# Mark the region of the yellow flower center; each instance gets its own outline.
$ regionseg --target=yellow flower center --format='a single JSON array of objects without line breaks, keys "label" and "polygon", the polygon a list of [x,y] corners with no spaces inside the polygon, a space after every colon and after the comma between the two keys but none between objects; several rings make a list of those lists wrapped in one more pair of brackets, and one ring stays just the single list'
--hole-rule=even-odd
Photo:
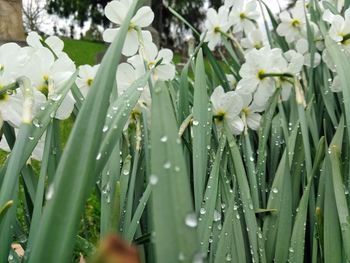
[{"label": "yellow flower center", "polygon": [[90,77],[88,80],[87,78],[86,84],[90,87],[92,85],[93,81],[92,77],[91,79]]},{"label": "yellow flower center", "polygon": [[257,49],[260,49],[264,46],[260,43],[255,43],[253,47]]},{"label": "yellow flower center", "polygon": [[261,69],[262,70],[259,70],[257,74],[257,78],[260,80],[263,80],[265,77],[264,78],[265,70]]},{"label": "yellow flower center", "polygon": [[240,15],[239,15],[241,20],[243,20],[247,18],[247,15],[243,12],[241,12]]},{"label": "yellow flower center", "polygon": [[214,117],[220,122],[222,122],[226,117],[226,112],[225,112],[221,110],[219,110],[215,115]]},{"label": "yellow flower center", "polygon": [[135,30],[136,26],[132,21],[129,25],[128,30],[130,32],[134,30]]},{"label": "yellow flower center", "polygon": [[[9,95],[6,93],[2,94],[0,96],[0,101],[5,101],[9,99]],[[0,85],[0,90],[4,88],[4,87]]]},{"label": "yellow flower center", "polygon": [[214,33],[221,33],[221,30],[219,26],[215,26],[217,27],[214,27]]},{"label": "yellow flower center", "polygon": [[296,28],[296,27],[300,27],[301,24],[300,20],[296,19],[293,19],[291,25]]},{"label": "yellow flower center", "polygon": [[242,112],[246,117],[250,115],[250,109],[248,107],[244,107],[242,110]]}]

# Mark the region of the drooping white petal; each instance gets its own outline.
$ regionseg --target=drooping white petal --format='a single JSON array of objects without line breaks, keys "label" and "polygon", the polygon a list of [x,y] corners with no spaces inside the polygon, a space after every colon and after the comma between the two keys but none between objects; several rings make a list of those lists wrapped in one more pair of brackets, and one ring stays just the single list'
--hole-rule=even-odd
[{"label": "drooping white petal", "polygon": [[123,47],[122,54],[126,56],[132,56],[136,54],[139,48],[139,44],[137,31],[133,30],[130,31],[129,30],[126,36],[125,42]]}]

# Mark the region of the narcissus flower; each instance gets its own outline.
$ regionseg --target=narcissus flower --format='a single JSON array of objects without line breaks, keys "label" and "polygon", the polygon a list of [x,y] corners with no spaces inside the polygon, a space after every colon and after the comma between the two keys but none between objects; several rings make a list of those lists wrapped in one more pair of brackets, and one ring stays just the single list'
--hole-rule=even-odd
[{"label": "narcissus flower", "polygon": [[215,89],[210,98],[212,105],[213,111],[213,115],[217,124],[221,126],[225,120],[233,132],[233,133],[237,135],[241,133],[244,129],[244,124],[242,120],[239,115],[243,107],[242,99],[236,92],[232,91],[225,93],[222,87],[220,86]]},{"label": "narcissus flower", "polygon": [[299,1],[298,1],[296,5],[290,12],[290,13],[287,11],[283,11],[279,16],[281,22],[278,26],[277,29],[277,33],[281,36],[285,37],[287,41],[287,42],[291,43],[299,39],[304,36],[305,36],[306,32],[306,20],[304,7],[303,2]]},{"label": "narcissus flower", "polygon": [[[149,31],[144,31],[141,29],[150,26],[154,18],[154,14],[150,7],[145,6],[139,9],[131,20],[126,38],[122,52],[126,56],[131,56],[135,55],[139,48],[140,44],[143,40],[143,38],[149,39],[150,35]],[[108,3],[105,8],[105,16],[112,22],[116,24],[118,28],[108,29],[104,31],[103,36],[104,41],[108,42],[112,42],[116,36],[119,30],[119,26],[122,25],[126,17],[132,3],[132,0],[115,0]]]},{"label": "narcissus flower", "polygon": [[268,44],[264,35],[260,30],[256,29],[248,33],[246,37],[241,40],[241,46],[246,49],[250,50],[256,48],[254,49],[259,49],[267,45]]},{"label": "narcissus flower", "polygon": [[26,41],[30,47],[31,47],[35,49],[39,49],[46,46],[53,51],[56,56],[61,56],[65,54],[63,51],[64,46],[64,42],[59,38],[56,36],[51,36],[45,39],[45,40],[36,32],[30,32],[27,37]]},{"label": "narcissus flower", "polygon": [[81,92],[84,97],[86,97],[91,87],[99,67],[99,65],[92,66],[88,65],[83,65],[79,67],[79,73],[76,81],[76,85],[79,87]]},{"label": "narcissus flower", "polygon": [[133,65],[134,68],[140,71],[144,70],[145,66],[149,70],[154,70],[152,75],[154,80],[172,80],[175,76],[175,66],[172,62],[173,58],[173,52],[169,49],[161,49],[159,52],[157,46],[153,43],[149,42],[140,50],[140,54],[128,59],[128,62]]},{"label": "narcissus flower", "polygon": [[[40,48],[33,54],[31,54],[31,58],[26,66],[24,71],[26,76],[30,78],[31,81],[34,88],[38,90],[43,94],[49,99],[54,97],[58,95],[57,92],[58,88],[62,86],[72,75],[75,71],[75,65],[70,58],[66,55],[62,55],[56,61],[54,56],[51,51],[46,48]],[[75,102],[70,92],[65,98],[62,103],[57,112],[55,117],[58,119],[67,119],[70,115],[73,110]]]},{"label": "narcissus flower", "polygon": [[247,34],[248,33],[255,29],[256,29],[257,21],[260,15],[258,11],[257,4],[256,0],[250,0],[246,1],[234,1],[232,9],[229,15],[230,21],[233,25],[233,30],[235,33],[243,31]]},{"label": "narcissus flower", "polygon": [[331,39],[332,39],[343,46],[349,51],[350,51],[350,9],[346,9],[345,13],[343,18],[341,15],[334,15],[331,11],[327,9],[324,13],[323,16],[323,20],[324,20],[331,24],[331,26],[329,30],[329,35]]},{"label": "narcissus flower", "polygon": [[217,12],[215,9],[211,8],[207,11],[207,18],[205,22],[205,29],[206,33],[204,41],[208,43],[208,47],[212,50],[221,43],[223,35],[227,33],[230,28],[232,24],[229,20],[228,13],[229,15],[229,10],[224,6],[222,6]]}]

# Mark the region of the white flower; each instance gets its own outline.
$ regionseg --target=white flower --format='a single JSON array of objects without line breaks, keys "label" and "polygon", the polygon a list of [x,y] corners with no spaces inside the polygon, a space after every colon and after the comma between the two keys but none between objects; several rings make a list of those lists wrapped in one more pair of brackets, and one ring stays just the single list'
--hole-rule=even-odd
[{"label": "white flower", "polygon": [[285,37],[287,42],[291,43],[297,40],[301,37],[305,35],[306,26],[306,19],[304,11],[304,7],[302,2],[298,1],[296,5],[291,11],[291,14],[287,11],[283,11],[279,16],[281,22],[278,26],[277,29],[277,33],[281,36]]},{"label": "white flower", "polygon": [[[26,66],[24,71],[26,76],[30,78],[32,83],[33,87],[41,92],[49,99],[57,95],[57,89],[67,81],[72,75],[75,71],[75,66],[71,59],[65,54],[61,55],[56,61],[51,51],[46,48],[39,48],[35,53],[31,55],[31,58]],[[69,117],[74,108],[75,101],[70,93],[68,93],[56,113],[56,118],[61,120],[66,119]]]},{"label": "white flower", "polygon": [[244,124],[239,115],[241,111],[243,106],[241,98],[236,92],[232,91],[225,93],[222,87],[218,86],[214,91],[211,96],[211,101],[213,109],[213,113],[215,120],[218,125],[222,125],[222,121],[227,121],[227,123],[230,127],[233,133],[236,135],[240,134],[244,129]]},{"label": "white flower", "polygon": [[[149,42],[140,50],[140,54],[135,56],[128,59],[128,62],[133,65],[134,68],[140,71],[144,70],[145,66],[146,66],[148,70],[153,69],[153,73],[152,75],[154,80],[172,80],[175,76],[175,66],[172,62],[173,56],[173,52],[169,49],[162,49],[158,52],[157,46],[153,43]],[[162,62],[159,64],[160,60]]]},{"label": "white flower", "polygon": [[242,78],[239,82],[237,86],[237,90],[241,90],[240,92],[248,94],[256,93],[254,98],[257,104],[261,106],[265,104],[270,96],[272,95],[275,90],[276,86],[276,82],[275,78],[285,73],[281,69],[287,68],[287,62],[282,55],[282,51],[279,49],[272,49],[265,47],[258,50],[254,49],[250,51],[245,55],[246,61],[242,66],[239,73]]},{"label": "white flower", "polygon": [[30,32],[28,35],[26,40],[29,46],[35,49],[39,49],[43,47],[46,47],[42,44],[44,43],[53,51],[55,55],[59,57],[60,56],[64,54],[63,50],[64,46],[64,42],[59,38],[56,36],[51,36],[44,40],[37,32]]},{"label": "white flower", "polygon": [[[44,149],[45,143],[46,134],[45,132],[39,140],[31,155],[31,158],[35,159],[33,160],[41,161],[43,156]],[[11,152],[11,150],[9,146],[5,136],[4,135],[1,139],[0,144],[0,149],[7,152]],[[18,127],[15,127],[14,132],[15,130],[16,137],[17,135],[19,130]]]},{"label": "white flower", "polygon": [[92,84],[97,72],[100,65],[91,66],[89,65],[83,65],[79,67],[79,72],[78,76],[76,80],[76,84],[80,89],[81,92],[84,97],[86,97],[92,85]]},{"label": "white flower", "polygon": [[[217,45],[221,44],[222,34],[226,34],[231,26],[231,23],[229,22],[228,13],[229,12],[227,8],[223,6],[222,6],[217,13],[215,9],[211,8],[207,11],[207,18],[205,22],[205,29],[206,33],[204,41],[208,43],[208,47],[212,50],[214,50]],[[203,38],[203,33],[202,36]]]},{"label": "white flower", "polygon": [[242,92],[237,91],[237,93],[241,98],[243,105],[241,112],[241,116],[243,123],[253,130],[258,130],[260,126],[261,119],[261,115],[258,113],[265,110],[265,105],[261,106],[258,106],[253,99],[252,95],[250,94],[240,93]]},{"label": "white flower", "polygon": [[340,78],[338,75],[336,75],[333,80],[330,86],[330,90],[333,92],[342,92],[342,88]]},{"label": "white flower", "polygon": [[[304,57],[304,65],[310,67],[311,67],[311,55],[309,52],[309,44],[307,40],[303,38],[297,41],[295,46],[296,50],[298,53],[303,55]],[[320,64],[321,58],[320,54],[316,52],[314,54],[314,59],[313,66],[314,68],[318,66]]]},{"label": "white flower", "polygon": [[226,77],[228,81],[229,87],[230,85],[231,90],[234,90],[237,83],[237,81],[235,77],[233,76],[235,75],[230,74],[226,74]]},{"label": "white flower", "polygon": [[329,30],[329,35],[331,39],[332,39],[338,43],[343,45],[349,52],[350,50],[350,9],[345,10],[345,18],[344,18],[340,15],[335,15],[330,12],[330,10],[326,9],[323,15],[323,19],[329,23],[331,24],[331,26]]},{"label": "white flower", "polygon": [[234,27],[233,28],[234,33],[244,31],[246,34],[250,32],[256,28],[257,20],[259,18],[259,14],[256,0],[251,0],[245,1],[241,0],[239,1],[235,1],[229,16],[230,20]]},{"label": "white flower", "polygon": [[241,46],[246,49],[250,50],[256,48],[254,49],[259,49],[267,45],[269,45],[268,44],[264,35],[259,29],[255,29],[248,33],[246,38],[243,38],[241,41]]},{"label": "white flower", "polygon": [[[131,20],[126,38],[122,52],[126,56],[131,56],[135,55],[139,48],[142,38],[150,39],[150,33],[147,31],[142,31],[142,28],[148,27],[152,23],[154,18],[154,14],[150,7],[145,6],[139,9],[135,15]],[[105,8],[105,14],[107,18],[118,26],[122,25],[126,17],[131,5],[132,1],[130,0],[115,0],[108,3]],[[112,29],[108,29],[103,33],[103,37],[104,41],[108,42],[112,42],[116,36],[119,30],[119,27]]]}]

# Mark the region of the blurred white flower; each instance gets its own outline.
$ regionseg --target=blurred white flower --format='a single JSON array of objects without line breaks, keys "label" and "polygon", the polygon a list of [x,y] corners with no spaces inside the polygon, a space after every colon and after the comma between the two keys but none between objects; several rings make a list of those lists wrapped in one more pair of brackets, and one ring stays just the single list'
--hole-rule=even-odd
[{"label": "blurred white flower", "polygon": [[[63,55],[64,54],[63,50],[64,46],[64,42],[59,38],[56,36],[51,36],[44,40],[37,32],[30,32],[27,37],[26,41],[29,46],[35,49],[39,49],[43,47],[46,45],[52,50],[57,57],[59,57]],[[44,42],[45,45],[43,45]]]},{"label": "blurred white flower", "polygon": [[261,106],[258,106],[253,99],[252,95],[250,94],[240,93],[242,92],[237,91],[237,93],[241,98],[243,105],[241,112],[241,117],[244,124],[248,127],[253,130],[258,130],[260,126],[261,119],[261,115],[258,113],[265,110],[265,105]]},{"label": "blurred white flower", "polygon": [[323,16],[323,20],[324,20],[332,25],[331,26],[329,30],[329,37],[344,47],[349,51],[350,51],[350,9],[346,9],[345,13],[343,18],[341,15],[335,15],[328,9],[324,12]]},{"label": "blurred white flower", "polygon": [[266,40],[266,38],[263,33],[259,29],[255,29],[248,33],[246,37],[241,40],[241,46],[246,49],[250,50],[256,48],[254,49],[259,49],[269,44],[268,43]]},{"label": "blurred white flower", "polygon": [[100,65],[96,65],[92,66],[88,65],[83,65],[79,67],[79,72],[78,76],[76,80],[76,84],[80,89],[81,92],[84,97],[86,97],[91,87],[97,72]]},{"label": "blurred white flower", "polygon": [[[24,71],[26,76],[29,77],[32,83],[33,87],[43,93],[48,99],[52,98],[57,95],[57,89],[67,81],[72,75],[75,71],[75,65],[71,59],[65,54],[61,55],[56,61],[54,56],[50,50],[46,48],[38,48],[34,54],[32,54],[30,59],[25,67]],[[56,113],[55,118],[63,120],[68,118],[72,112],[74,108],[75,101],[70,93],[68,93]]]},{"label": "blurred white flower", "polygon": [[241,133],[244,129],[244,124],[242,120],[239,115],[242,109],[243,105],[241,98],[236,92],[232,91],[225,93],[222,87],[218,86],[213,92],[210,99],[212,104],[213,110],[213,115],[217,124],[221,126],[225,120],[229,126],[234,134],[237,135]]},{"label": "blurred white flower", "polygon": [[302,1],[298,1],[294,8],[290,11],[290,14],[288,11],[284,11],[280,13],[279,17],[281,21],[276,30],[279,35],[285,37],[287,42],[291,43],[297,40],[305,35],[306,26],[306,20],[303,2]]},{"label": "blurred white flower", "polygon": [[243,0],[239,1],[234,1],[232,9],[229,15],[230,21],[233,25],[233,32],[235,33],[243,31],[247,34],[253,30],[256,29],[257,25],[257,18],[258,20],[260,14],[259,13],[256,0]]},{"label": "blurred white flower", "polygon": [[[31,158],[35,159],[33,160],[41,161],[43,156],[44,148],[45,145],[46,131],[39,140],[31,155]],[[0,141],[0,149],[7,152],[11,152],[11,150],[9,146],[5,136],[3,136]],[[13,127],[15,128],[14,130],[17,137],[17,135],[19,130],[18,127]]]},{"label": "blurred white flower", "polygon": [[[154,18],[154,14],[150,7],[144,6],[139,9],[131,20],[126,38],[122,52],[126,56],[131,56],[135,55],[139,48],[140,44],[143,40],[144,37],[147,41],[152,35],[148,31],[144,31],[141,29],[150,26]],[[126,17],[132,3],[132,0],[113,0],[106,5],[105,10],[105,16],[112,22],[116,24],[119,28],[108,29],[104,31],[103,36],[104,41],[108,42],[112,42],[116,36],[118,32]]]},{"label": "blurred white flower", "polygon": [[175,76],[175,66],[172,62],[173,58],[173,52],[169,49],[162,49],[158,52],[157,46],[153,43],[149,42],[142,48],[140,50],[139,54],[135,56],[128,59],[128,62],[136,69],[140,72],[145,70],[145,65],[148,70],[153,69],[153,73],[152,76],[154,80],[172,80]]},{"label": "blurred white flower", "polygon": [[[301,38],[301,39],[297,41],[295,46],[296,50],[298,53],[303,55],[304,57],[304,65],[310,67],[311,67],[311,55],[309,52],[309,44],[307,40],[303,38]],[[317,52],[315,52],[314,55],[313,67],[315,68],[316,67],[320,64],[321,58],[320,54]]]},{"label": "blurred white flower", "polygon": [[[212,50],[214,50],[216,46],[221,44],[221,42],[223,35],[227,33],[232,24],[230,23],[228,15],[229,11],[225,6],[221,6],[217,13],[216,9],[210,8],[207,12],[207,18],[205,22],[205,31],[206,33],[204,41],[208,43],[208,47]],[[203,32],[202,36],[202,38],[204,34]]]}]

